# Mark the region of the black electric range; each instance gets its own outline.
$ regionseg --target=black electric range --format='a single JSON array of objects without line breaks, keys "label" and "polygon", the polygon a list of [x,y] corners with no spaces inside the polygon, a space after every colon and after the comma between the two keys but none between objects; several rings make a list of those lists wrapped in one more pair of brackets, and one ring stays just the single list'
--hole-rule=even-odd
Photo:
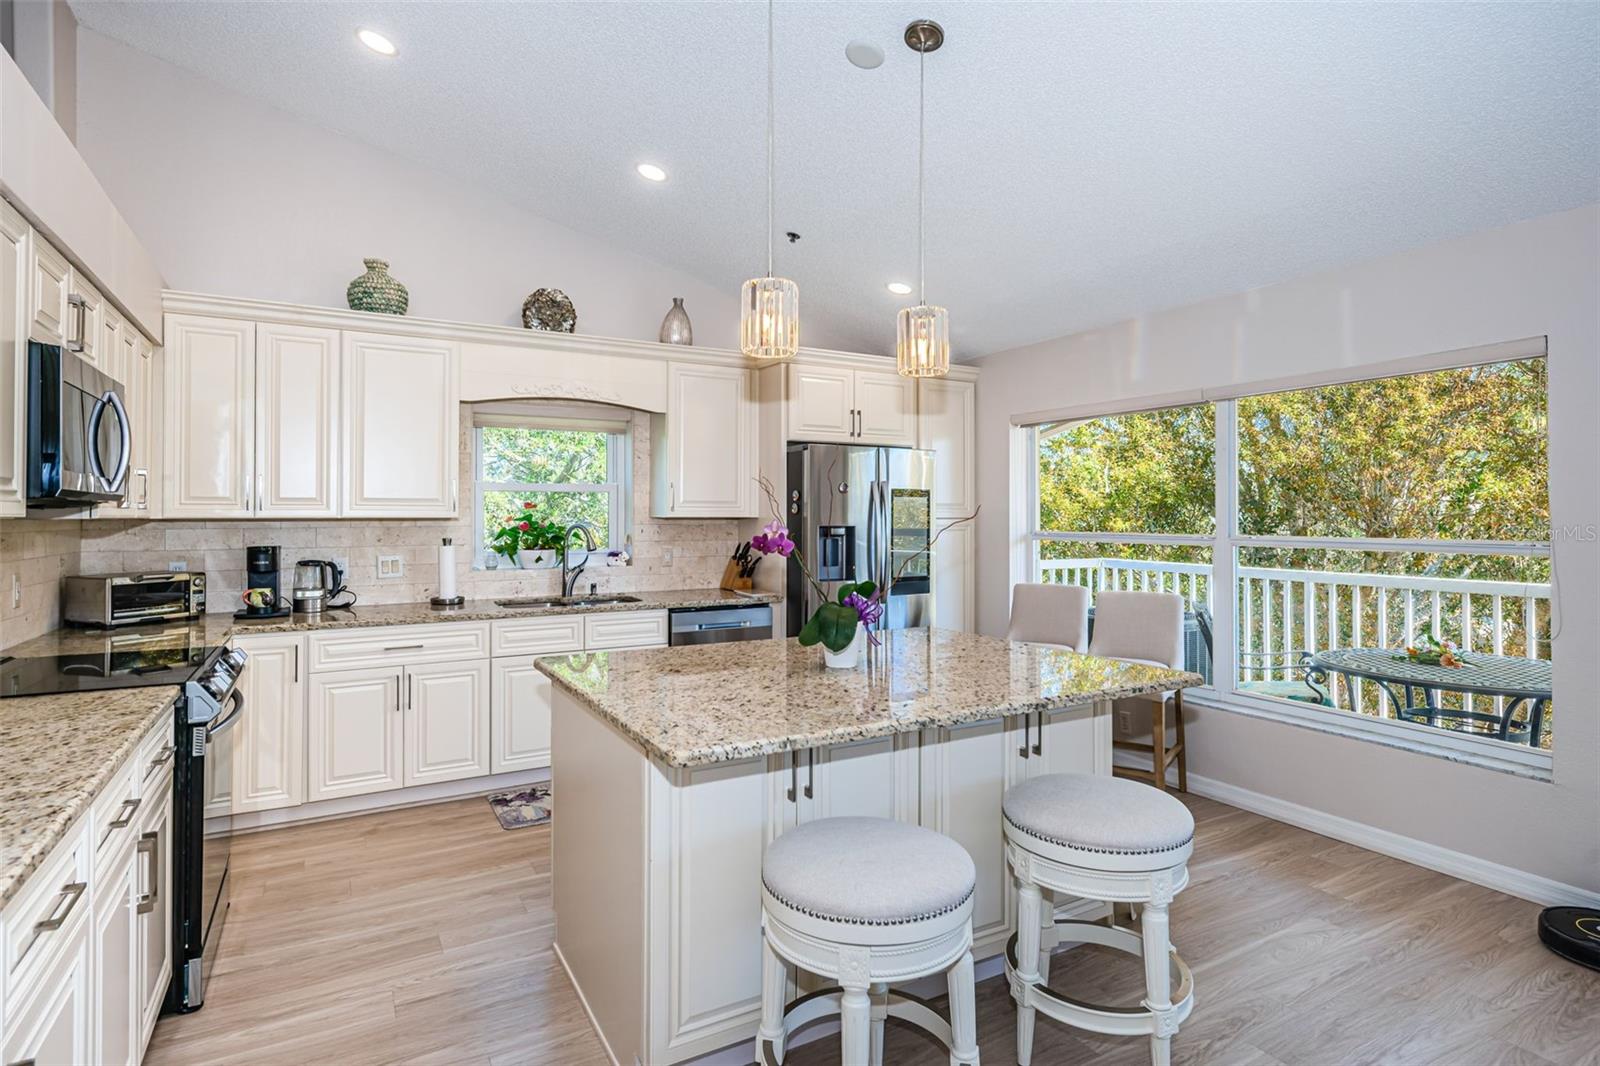
[{"label": "black electric range", "polygon": [[147,646],[134,641],[120,644],[106,643],[102,649],[58,652],[34,655],[6,655],[0,658],[0,698],[56,694],[151,686],[183,686],[220,648],[213,646],[153,641]]}]

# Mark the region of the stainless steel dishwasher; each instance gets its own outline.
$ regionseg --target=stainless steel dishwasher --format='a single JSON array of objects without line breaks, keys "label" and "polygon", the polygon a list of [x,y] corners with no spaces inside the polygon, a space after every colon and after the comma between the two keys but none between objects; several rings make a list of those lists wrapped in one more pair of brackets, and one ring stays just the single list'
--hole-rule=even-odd
[{"label": "stainless steel dishwasher", "polygon": [[748,606],[674,609],[669,612],[669,644],[674,646],[765,639],[772,638],[772,609],[770,603]]}]

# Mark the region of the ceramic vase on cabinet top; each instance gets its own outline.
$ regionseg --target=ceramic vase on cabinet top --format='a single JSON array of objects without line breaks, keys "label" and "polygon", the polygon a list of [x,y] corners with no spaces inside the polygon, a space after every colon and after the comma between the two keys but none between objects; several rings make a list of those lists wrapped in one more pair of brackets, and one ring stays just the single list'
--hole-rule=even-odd
[{"label": "ceramic vase on cabinet top", "polygon": [[689,346],[693,344],[692,325],[683,303],[683,299],[674,297],[673,305],[664,318],[659,333],[660,343]]},{"label": "ceramic vase on cabinet top", "polygon": [[389,264],[385,260],[369,258],[363,260],[366,272],[352,281],[347,288],[347,304],[351,310],[400,315],[406,314],[409,299],[406,287],[386,272]]}]

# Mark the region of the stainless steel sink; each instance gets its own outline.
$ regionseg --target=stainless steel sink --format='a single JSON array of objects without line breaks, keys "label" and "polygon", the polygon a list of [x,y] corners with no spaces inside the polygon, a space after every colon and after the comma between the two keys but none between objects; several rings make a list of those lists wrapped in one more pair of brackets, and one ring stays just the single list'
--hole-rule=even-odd
[{"label": "stainless steel sink", "polygon": [[639,598],[631,595],[620,594],[616,595],[556,596],[547,596],[494,600],[495,605],[504,608],[585,607],[642,602]]}]

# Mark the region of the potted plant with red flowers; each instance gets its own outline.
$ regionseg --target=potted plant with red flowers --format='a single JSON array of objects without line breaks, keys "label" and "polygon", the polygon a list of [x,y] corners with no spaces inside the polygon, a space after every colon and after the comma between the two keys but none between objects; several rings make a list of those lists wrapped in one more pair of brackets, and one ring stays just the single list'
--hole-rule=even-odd
[{"label": "potted plant with red flowers", "polygon": [[553,568],[560,565],[564,526],[558,519],[541,517],[534,501],[523,501],[519,510],[506,516],[490,536],[489,545],[494,552],[525,569]]}]

